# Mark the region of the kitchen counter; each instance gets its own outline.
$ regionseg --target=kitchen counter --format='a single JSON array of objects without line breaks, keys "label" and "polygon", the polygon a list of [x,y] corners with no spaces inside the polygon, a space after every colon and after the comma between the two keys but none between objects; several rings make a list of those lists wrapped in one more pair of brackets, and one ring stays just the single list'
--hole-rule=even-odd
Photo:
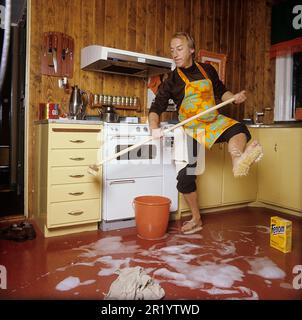
[{"label": "kitchen counter", "polygon": [[276,122],[273,124],[268,125],[262,124],[247,124],[248,127],[255,128],[302,128],[302,121],[279,121],[281,122]]},{"label": "kitchen counter", "polygon": [[44,119],[46,120],[41,120],[35,121],[35,124],[48,124],[52,123],[63,124],[77,124],[94,125],[103,124],[103,122],[99,120],[80,120],[62,119]]}]

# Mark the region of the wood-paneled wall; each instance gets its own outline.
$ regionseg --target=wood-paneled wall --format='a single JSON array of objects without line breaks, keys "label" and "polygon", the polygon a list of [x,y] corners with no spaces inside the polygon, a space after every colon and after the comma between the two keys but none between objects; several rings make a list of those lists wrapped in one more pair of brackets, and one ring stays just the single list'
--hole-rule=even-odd
[{"label": "wood-paneled wall", "polygon": [[[121,115],[147,116],[146,97],[147,83],[144,79],[99,73],[80,71],[80,49],[86,45],[97,44],[150,54],[170,57],[169,40],[175,31],[186,31],[194,37],[197,50],[202,49],[227,54],[226,85],[234,93],[246,88],[248,95],[248,99],[244,106],[239,107],[229,106],[222,111],[237,119],[252,115],[255,110],[259,111],[266,106],[273,106],[273,69],[268,55],[270,34],[270,20],[271,0],[105,0],[29,0],[30,15],[29,20],[30,35],[28,44],[30,57],[29,76],[28,117],[28,170],[28,190],[29,213],[32,209],[32,175],[34,164],[32,160],[34,127],[33,122],[38,118],[38,102],[53,102],[60,103],[64,109],[68,110],[69,95],[58,87],[58,78],[41,75],[40,68],[41,41],[43,32],[56,31],[65,33],[73,37],[75,41],[74,68],[73,78],[68,80],[71,85],[77,84],[80,88],[96,93],[116,95],[137,95],[140,99],[143,110],[139,113],[132,111],[119,111]],[[96,114],[96,110],[90,110],[90,114]]]}]

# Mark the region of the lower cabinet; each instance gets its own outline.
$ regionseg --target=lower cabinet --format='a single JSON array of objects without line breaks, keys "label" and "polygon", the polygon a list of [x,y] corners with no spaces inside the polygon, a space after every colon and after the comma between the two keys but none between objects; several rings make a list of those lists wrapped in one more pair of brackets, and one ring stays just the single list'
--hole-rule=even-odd
[{"label": "lower cabinet", "polygon": [[[234,178],[232,170],[232,164],[230,155],[228,151],[228,145],[225,143],[215,144],[210,150],[206,150],[205,159],[205,170],[203,174],[197,177],[197,188],[199,204],[200,208],[211,208],[230,205],[233,205],[255,201],[257,196],[257,165],[254,165],[251,169],[247,177]],[[181,194],[179,203],[181,211],[186,211],[189,209],[182,194]],[[257,132],[254,128],[250,129],[253,139],[257,139]]]},{"label": "lower cabinet", "polygon": [[302,212],[302,128],[259,128],[259,139],[263,146],[264,150],[264,156],[258,167],[258,200],[262,202]]},{"label": "lower cabinet", "polygon": [[68,123],[62,124],[50,122],[36,125],[35,144],[35,167],[36,165],[34,184],[34,218],[46,238],[47,237],[83,231],[97,230],[100,219],[101,177],[95,177],[87,172],[89,165],[96,163],[99,157],[101,137],[101,125]]}]

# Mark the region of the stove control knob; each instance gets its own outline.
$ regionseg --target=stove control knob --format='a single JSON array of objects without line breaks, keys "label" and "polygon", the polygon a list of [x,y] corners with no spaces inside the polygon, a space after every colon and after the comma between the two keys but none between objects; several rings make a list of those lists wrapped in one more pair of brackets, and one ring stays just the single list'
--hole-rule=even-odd
[{"label": "stove control knob", "polygon": [[136,127],[136,131],[139,132],[140,132],[140,127]]},{"label": "stove control knob", "polygon": [[146,127],[145,127],[142,129],[146,132],[148,132],[148,128]]}]

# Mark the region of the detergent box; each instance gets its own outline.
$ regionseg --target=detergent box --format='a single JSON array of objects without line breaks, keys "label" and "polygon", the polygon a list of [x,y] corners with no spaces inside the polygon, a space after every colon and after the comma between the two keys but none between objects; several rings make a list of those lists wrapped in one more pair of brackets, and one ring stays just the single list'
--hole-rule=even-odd
[{"label": "detergent box", "polygon": [[273,216],[272,218],[271,216],[270,233],[270,246],[279,250],[283,252],[283,253],[287,253],[291,251],[292,247],[292,222],[290,221],[277,216]]}]

